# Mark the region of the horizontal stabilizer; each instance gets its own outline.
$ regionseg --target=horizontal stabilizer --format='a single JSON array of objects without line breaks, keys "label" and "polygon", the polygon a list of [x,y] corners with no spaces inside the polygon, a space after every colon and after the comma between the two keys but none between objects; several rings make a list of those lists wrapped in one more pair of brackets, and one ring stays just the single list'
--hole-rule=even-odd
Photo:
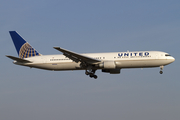
[{"label": "horizontal stabilizer", "polygon": [[23,63],[30,63],[32,62],[24,59],[23,59],[12,56],[5,55],[7,56],[5,57],[7,57],[18,62]]}]

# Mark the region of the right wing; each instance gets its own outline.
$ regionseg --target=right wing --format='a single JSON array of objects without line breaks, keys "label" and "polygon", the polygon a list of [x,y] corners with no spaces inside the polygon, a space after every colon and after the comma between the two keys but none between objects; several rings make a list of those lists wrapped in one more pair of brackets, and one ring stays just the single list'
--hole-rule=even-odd
[{"label": "right wing", "polygon": [[85,62],[90,64],[94,64],[102,61],[93,58],[82,55],[68,50],[58,47],[54,47],[54,49],[55,49],[62,52],[63,54],[64,55],[70,59],[76,62]]},{"label": "right wing", "polygon": [[30,63],[32,62],[24,59],[23,59],[12,56],[5,55],[7,56],[5,57],[7,57],[18,62],[23,63]]}]

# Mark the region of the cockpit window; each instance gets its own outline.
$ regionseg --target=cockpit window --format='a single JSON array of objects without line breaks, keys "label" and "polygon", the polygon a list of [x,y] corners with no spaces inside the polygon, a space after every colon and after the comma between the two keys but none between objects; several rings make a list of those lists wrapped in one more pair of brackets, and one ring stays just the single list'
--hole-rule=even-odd
[{"label": "cockpit window", "polygon": [[164,55],[166,56],[170,56],[172,55],[166,54]]}]

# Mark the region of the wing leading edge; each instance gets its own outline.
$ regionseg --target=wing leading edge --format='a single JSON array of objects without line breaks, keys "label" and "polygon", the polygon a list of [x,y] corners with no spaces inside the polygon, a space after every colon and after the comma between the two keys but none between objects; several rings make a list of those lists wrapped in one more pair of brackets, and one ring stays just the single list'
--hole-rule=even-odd
[{"label": "wing leading edge", "polygon": [[68,50],[58,47],[52,47],[55,49],[63,53],[63,55],[64,55],[70,59],[76,62],[76,63],[79,62],[85,62],[91,64],[93,64],[101,62],[102,61],[93,58],[82,55]]}]

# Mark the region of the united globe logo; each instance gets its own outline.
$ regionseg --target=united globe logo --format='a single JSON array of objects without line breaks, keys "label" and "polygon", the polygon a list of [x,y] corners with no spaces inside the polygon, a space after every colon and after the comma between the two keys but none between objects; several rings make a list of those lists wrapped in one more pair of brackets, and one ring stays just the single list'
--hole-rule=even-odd
[{"label": "united globe logo", "polygon": [[26,58],[34,56],[38,56],[42,55],[40,54],[33,48],[29,45],[30,44],[26,42],[25,45],[24,43],[20,49],[19,54],[20,59],[21,58]]}]

